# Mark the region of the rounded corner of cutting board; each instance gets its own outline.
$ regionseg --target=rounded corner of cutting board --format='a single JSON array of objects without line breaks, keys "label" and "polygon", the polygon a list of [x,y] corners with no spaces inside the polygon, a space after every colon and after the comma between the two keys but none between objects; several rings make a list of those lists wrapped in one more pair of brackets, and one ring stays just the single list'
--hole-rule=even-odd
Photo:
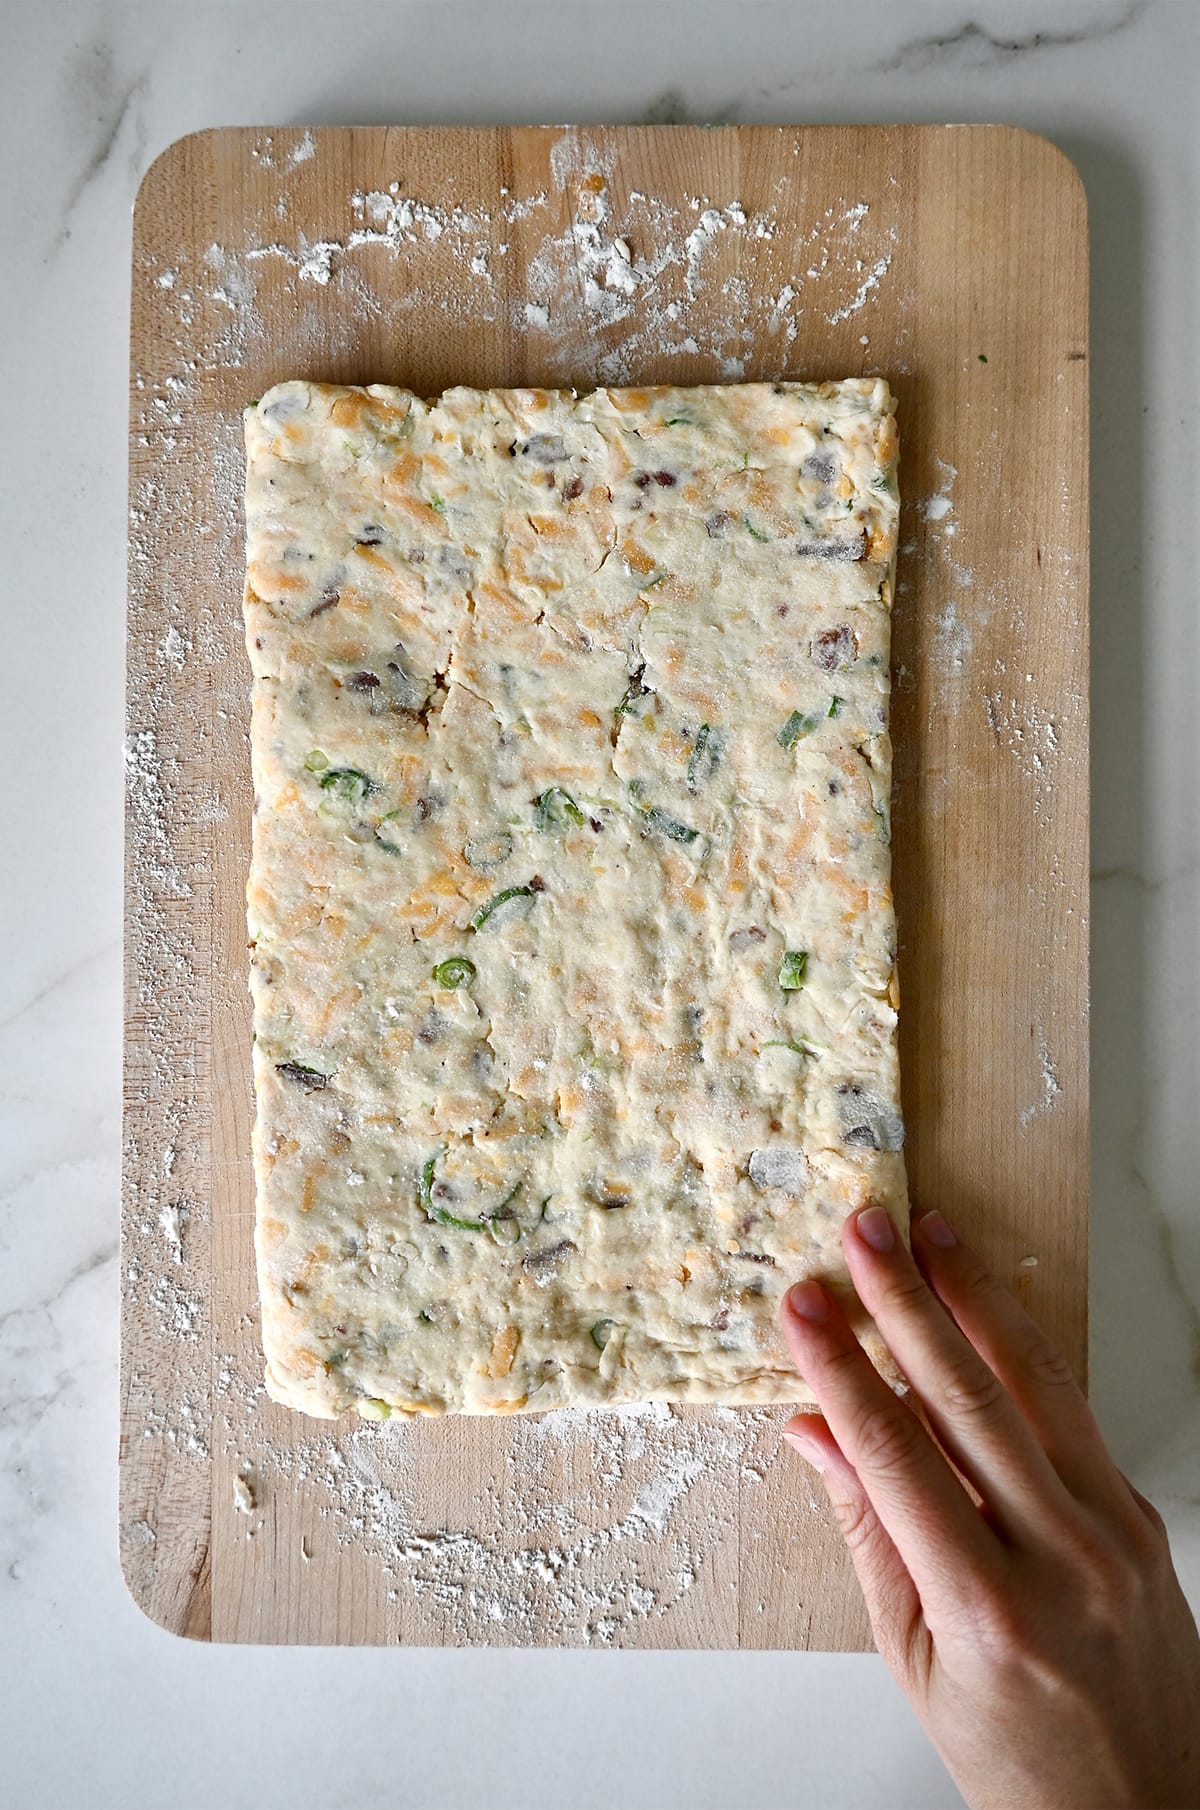
[{"label": "rounded corner of cutting board", "polygon": [[207,1563],[202,1577],[197,1580],[191,1594],[182,1600],[177,1600],[173,1593],[164,1594],[153,1569],[138,1565],[123,1541],[118,1539],[119,1568],[128,1601],[136,1612],[157,1632],[174,1639],[204,1645],[212,1644],[212,1618],[207,1586]]},{"label": "rounded corner of cutting board", "polygon": [[133,211],[136,232],[138,223],[147,210],[152,210],[163,193],[175,191],[198,157],[210,158],[213,144],[228,129],[209,127],[184,134],[170,142],[155,156],[142,175],[134,198]]}]

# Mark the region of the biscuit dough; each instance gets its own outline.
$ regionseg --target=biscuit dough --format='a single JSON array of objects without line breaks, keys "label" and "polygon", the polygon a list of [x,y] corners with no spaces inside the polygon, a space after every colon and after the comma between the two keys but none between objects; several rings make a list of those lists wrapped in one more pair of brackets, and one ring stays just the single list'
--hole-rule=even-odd
[{"label": "biscuit dough", "polygon": [[573,392],[451,390],[432,403],[396,389],[281,382],[248,411],[246,637],[253,671],[254,840],[248,893],[255,1031],[257,1248],[269,1393],[309,1415],[495,1412],[646,1400],[752,1403],[804,1399],[776,1328],[781,1293],[802,1274],[846,1284],[838,1237],[847,1214],[872,1199],[907,1223],[896,1047],[895,933],[890,882],[889,628],[897,529],[896,430],[886,384],[864,380]]}]

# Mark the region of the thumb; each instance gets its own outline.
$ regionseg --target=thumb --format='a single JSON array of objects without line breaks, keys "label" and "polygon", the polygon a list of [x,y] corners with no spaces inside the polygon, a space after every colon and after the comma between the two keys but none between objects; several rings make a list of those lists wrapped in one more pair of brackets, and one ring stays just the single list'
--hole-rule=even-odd
[{"label": "thumb", "polygon": [[818,1471],[862,1589],[877,1649],[903,1683],[914,1673],[919,1674],[921,1653],[928,1643],[918,1591],[891,1539],[881,1523],[856,1471],[846,1458],[821,1414],[794,1415],[783,1430],[783,1437]]}]

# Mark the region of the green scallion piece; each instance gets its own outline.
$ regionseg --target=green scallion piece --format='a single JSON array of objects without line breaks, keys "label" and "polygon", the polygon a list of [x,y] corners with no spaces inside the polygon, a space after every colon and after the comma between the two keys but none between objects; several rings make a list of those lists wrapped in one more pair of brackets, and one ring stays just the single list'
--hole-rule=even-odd
[{"label": "green scallion piece", "polygon": [[695,829],[680,822],[658,808],[652,808],[645,814],[649,825],[672,840],[685,844],[690,844],[698,840],[699,832]]},{"label": "green scallion piece", "polygon": [[776,736],[778,743],[786,749],[792,748],[798,740],[809,734],[816,728],[819,718],[815,715],[808,715],[798,710],[794,710]]},{"label": "green scallion piece", "polygon": [[358,804],[376,789],[373,781],[360,770],[349,767],[337,767],[322,772],[319,783],[322,790],[332,791],[349,803]]},{"label": "green scallion piece", "polygon": [[533,889],[527,885],[518,885],[504,889],[480,907],[470,921],[470,927],[476,931],[480,931],[498,909],[513,899],[534,896]]},{"label": "green scallion piece", "polygon": [[761,531],[755,526],[747,515],[743,515],[743,524],[753,539],[759,542],[764,543],[770,539],[769,535]]},{"label": "green scallion piece", "polygon": [[465,957],[455,955],[444,960],[433,967],[432,974],[439,987],[451,990],[456,990],[468,984],[475,978],[477,971],[474,963]]},{"label": "green scallion piece", "polygon": [[555,828],[571,825],[579,826],[585,822],[585,816],[571,796],[562,787],[554,786],[544,792],[535,799],[535,827],[540,831],[547,832]]},{"label": "green scallion piece", "polygon": [[590,1327],[590,1338],[598,1350],[603,1351],[612,1335],[617,1323],[612,1318],[601,1318]]},{"label": "green scallion piece", "polygon": [[313,772],[320,772],[327,768],[329,764],[328,757],[322,750],[314,749],[306,757],[304,763],[306,770]]},{"label": "green scallion piece", "polygon": [[403,851],[399,845],[383,834],[383,826],[400,816],[400,811],[393,811],[385,814],[375,826],[375,837],[377,845],[384,851],[390,855],[398,857],[402,855]]},{"label": "green scallion piece", "polygon": [[436,1164],[445,1151],[440,1149],[427,1159],[422,1169],[419,1190],[419,1201],[430,1220],[453,1228],[480,1233],[489,1229],[486,1219],[470,1220],[457,1217],[435,1203],[432,1194]]},{"label": "green scallion piece", "polygon": [[513,853],[514,843],[511,833],[506,830],[486,835],[469,838],[464,845],[463,854],[469,865],[478,870],[486,872],[503,865]]},{"label": "green scallion piece", "polygon": [[839,716],[842,704],[845,701],[836,695],[831,700],[830,706],[827,714],[828,718],[835,718]]},{"label": "green scallion piece", "polygon": [[698,730],[687,766],[687,783],[690,789],[694,789],[698,779],[709,776],[719,762],[719,755],[711,724],[703,723]]},{"label": "green scallion piece", "polygon": [[440,1148],[428,1158],[422,1168],[418,1194],[420,1203],[430,1220],[452,1228],[474,1232],[489,1231],[498,1243],[516,1244],[522,1235],[522,1229],[515,1216],[507,1214],[506,1210],[521,1191],[524,1182],[518,1181],[497,1207],[492,1214],[476,1219],[458,1217],[436,1203],[432,1197],[437,1162],[446,1152]]},{"label": "green scallion piece", "polygon": [[806,973],[808,958],[808,952],[804,950],[790,950],[785,952],[780,965],[778,976],[778,984],[783,991],[799,990],[803,985]]},{"label": "green scallion piece", "polygon": [[522,1234],[521,1222],[506,1210],[521,1192],[523,1182],[518,1181],[488,1219],[488,1224],[492,1237],[498,1244],[513,1245],[520,1241]]}]

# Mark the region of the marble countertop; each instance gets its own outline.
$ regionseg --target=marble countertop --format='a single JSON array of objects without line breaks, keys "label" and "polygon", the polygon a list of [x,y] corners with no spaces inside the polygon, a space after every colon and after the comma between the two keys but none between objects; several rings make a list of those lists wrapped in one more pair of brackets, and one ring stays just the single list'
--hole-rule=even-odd
[{"label": "marble countertop", "polygon": [[[1192,108],[1200,19],[1189,0],[1066,4],[939,0],[846,4],[351,4],[4,5],[3,221],[10,279],[0,291],[11,423],[0,450],[7,507],[7,722],[0,1048],[0,1645],[7,1683],[0,1707],[6,1782],[21,1808],[373,1804],[684,1807],[744,1800],[782,1805],[932,1807],[960,1801],[879,1660],[868,1656],[212,1649],[172,1639],[144,1621],[125,1593],[117,1562],[115,1448],[126,364],[130,203],[149,161],[177,136],[207,125],[547,121],[1003,121],[1045,132],[1076,161],[1090,200],[1093,278],[1093,1400],[1119,1462],[1165,1513],[1186,1589],[1200,1605],[1200,1116],[1197,1112],[1197,584],[1191,547],[1197,511],[1195,228],[1200,165]],[[312,1742],[316,1705],[339,1739]]]}]

